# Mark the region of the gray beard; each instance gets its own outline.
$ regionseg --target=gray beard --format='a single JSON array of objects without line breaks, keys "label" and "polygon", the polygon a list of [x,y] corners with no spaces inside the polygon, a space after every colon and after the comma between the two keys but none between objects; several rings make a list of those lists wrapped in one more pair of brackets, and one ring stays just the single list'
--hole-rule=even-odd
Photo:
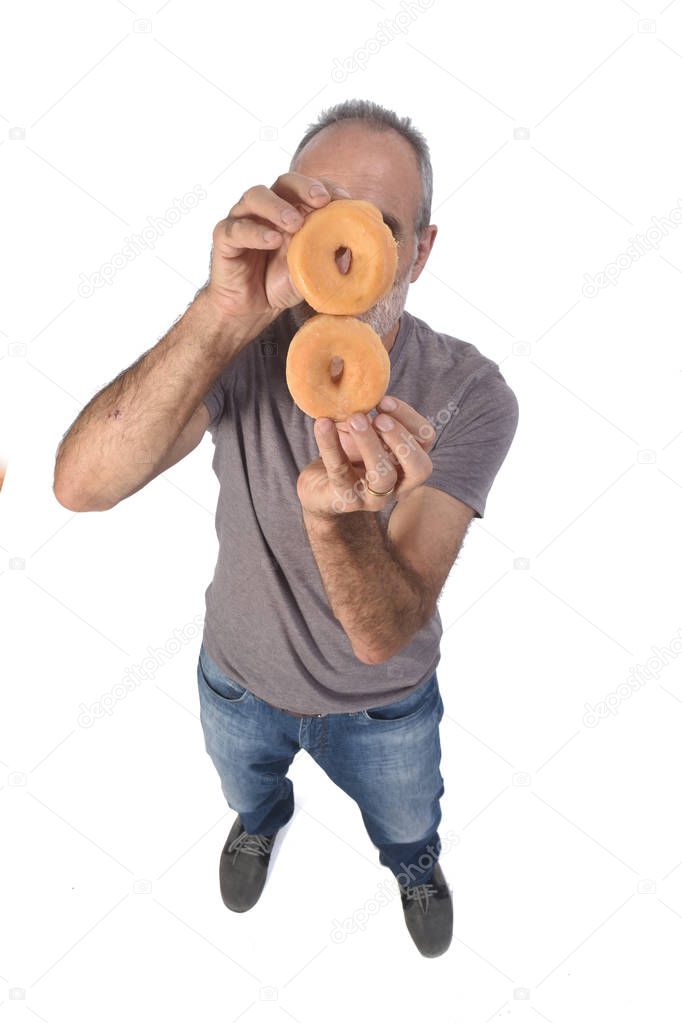
[{"label": "gray beard", "polygon": [[[388,335],[397,322],[404,309],[410,282],[409,280],[414,263],[414,259],[402,278],[395,282],[391,290],[366,312],[359,314],[356,318],[368,324],[381,337]],[[297,329],[317,313],[305,300],[289,309]]]}]

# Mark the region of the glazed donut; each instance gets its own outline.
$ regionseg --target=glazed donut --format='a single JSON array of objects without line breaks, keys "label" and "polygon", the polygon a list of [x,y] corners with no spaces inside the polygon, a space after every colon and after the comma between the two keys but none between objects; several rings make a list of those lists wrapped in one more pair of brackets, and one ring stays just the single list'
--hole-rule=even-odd
[{"label": "glazed donut", "polygon": [[[392,287],[397,267],[397,245],[378,208],[365,200],[339,199],[311,212],[306,217],[302,227],[292,236],[287,253],[288,269],[294,285],[309,305],[319,313],[339,315],[356,315],[366,311]],[[336,261],[337,250],[346,248],[350,253],[350,265],[346,273],[342,273]]]},{"label": "glazed donut", "polygon": [[310,318],[297,332],[290,343],[286,363],[286,382],[295,403],[303,412],[312,417],[329,417],[337,421],[343,420],[356,411],[369,412],[381,399],[386,392],[390,376],[390,360],[389,355],[378,334],[366,323],[350,316],[317,315]]}]

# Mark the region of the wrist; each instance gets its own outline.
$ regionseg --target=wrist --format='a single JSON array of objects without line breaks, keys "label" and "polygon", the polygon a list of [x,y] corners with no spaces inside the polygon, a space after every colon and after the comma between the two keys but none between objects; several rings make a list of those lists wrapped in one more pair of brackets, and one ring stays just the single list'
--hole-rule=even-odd
[{"label": "wrist", "polygon": [[333,532],[338,528],[338,523],[342,516],[336,513],[319,510],[314,511],[303,507],[302,510],[304,522],[307,528],[321,534],[328,534]]},{"label": "wrist", "polygon": [[226,312],[207,285],[197,292],[193,304],[202,315],[205,320],[209,333],[227,346],[242,348],[257,336],[274,321],[276,314],[271,311],[259,314],[238,315]]},{"label": "wrist", "polygon": [[378,523],[378,513],[366,509],[358,508],[356,512],[344,513],[322,510],[313,511],[303,508],[303,515],[304,523],[308,531],[320,536],[333,536],[339,538],[350,538],[355,539],[367,535],[368,530],[373,531],[374,525]]}]

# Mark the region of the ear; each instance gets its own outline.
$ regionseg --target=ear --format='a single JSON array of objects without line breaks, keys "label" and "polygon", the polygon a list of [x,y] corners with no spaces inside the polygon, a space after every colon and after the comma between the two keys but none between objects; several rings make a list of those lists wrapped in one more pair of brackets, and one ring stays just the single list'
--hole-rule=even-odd
[{"label": "ear", "polygon": [[427,261],[436,238],[438,229],[436,225],[429,225],[421,234],[418,241],[417,256],[410,278],[410,283],[414,283],[420,275]]}]

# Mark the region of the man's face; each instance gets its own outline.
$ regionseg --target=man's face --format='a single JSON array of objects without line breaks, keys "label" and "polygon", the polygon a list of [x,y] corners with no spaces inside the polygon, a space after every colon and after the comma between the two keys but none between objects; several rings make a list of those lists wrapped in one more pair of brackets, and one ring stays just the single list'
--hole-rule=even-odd
[{"label": "man's face", "polygon": [[[310,141],[290,169],[307,176],[327,179],[346,189],[353,198],[371,201],[381,212],[397,243],[398,260],[395,280],[389,293],[357,318],[370,324],[389,347],[393,342],[398,320],[404,308],[409,284],[419,276],[435,235],[435,227],[423,254],[419,252],[415,230],[415,221],[421,194],[421,180],[416,159],[409,143],[393,130],[379,132],[357,122],[343,122],[324,129]],[[339,425],[343,447],[350,459],[357,462],[359,454],[345,423]],[[290,310],[298,327],[316,312],[304,301]]]},{"label": "man's face", "polygon": [[[382,338],[391,331],[402,311],[416,255],[415,221],[421,193],[421,181],[416,159],[409,143],[393,130],[378,132],[358,122],[343,122],[324,129],[312,139],[300,154],[291,169],[307,176],[329,179],[347,190],[353,198],[366,200],[378,206],[398,245],[398,261],[395,280],[391,292],[358,318],[369,323]],[[305,301],[292,310],[297,322],[303,322],[316,312]],[[402,292],[402,305],[397,300]],[[395,314],[389,323],[389,314]]]}]

